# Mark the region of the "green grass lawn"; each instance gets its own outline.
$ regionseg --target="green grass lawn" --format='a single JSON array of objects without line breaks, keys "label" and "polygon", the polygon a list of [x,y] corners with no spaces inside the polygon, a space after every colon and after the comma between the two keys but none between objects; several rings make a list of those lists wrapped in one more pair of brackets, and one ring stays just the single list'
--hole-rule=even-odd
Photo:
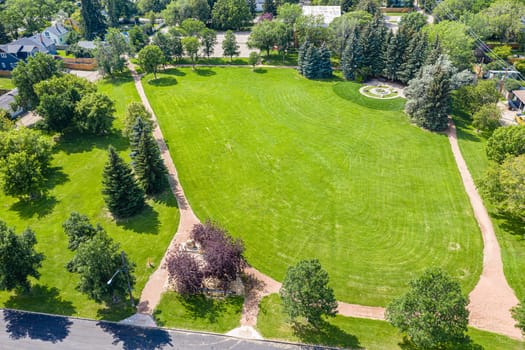
[{"label": "green grass lawn", "polygon": [[243,301],[243,297],[230,297],[223,300],[219,300],[209,299],[201,295],[184,298],[178,294],[173,292],[168,292],[163,294],[161,300],[154,313],[158,326],[196,330],[200,330],[221,333],[225,333],[239,326],[241,316]]},{"label": "green grass lawn", "polygon": [[12,78],[4,77],[0,77],[0,90],[10,90],[14,88],[15,87],[11,79]]},{"label": "green grass lawn", "polygon": [[[507,280],[521,301],[525,298],[525,276],[523,272],[525,269],[525,243],[524,239],[525,233],[525,225],[517,220],[512,220],[505,215],[497,211],[490,202],[484,201],[488,209],[501,249],[504,266],[504,270]],[[456,117],[454,118],[457,127],[459,144],[464,158],[473,177],[475,182],[479,185],[489,164],[485,150],[487,139],[484,135],[477,133],[471,125],[469,121]]]},{"label": "green grass lawn", "polygon": [[[316,330],[304,324],[299,323],[299,326],[292,327],[282,309],[279,296],[275,293],[262,299],[260,310],[256,327],[263,337],[270,339],[278,339],[313,344],[317,344],[347,348],[358,349],[388,350],[403,349],[400,345],[403,341],[402,335],[388,322],[339,316],[329,318],[325,324],[320,330]],[[468,333],[472,340],[473,345],[471,350],[512,350],[525,349],[525,343],[499,335],[470,328]]]},{"label": "green grass lawn", "polygon": [[[136,264],[136,283],[134,294],[137,299],[153,269],[146,266],[148,258],[158,264],[177,228],[179,217],[175,199],[168,191],[156,198],[149,199],[147,208],[140,214],[132,218],[117,222],[113,221],[106,211],[101,193],[101,180],[102,170],[107,158],[107,147],[112,144],[125,159],[129,161],[129,148],[128,141],[118,133],[101,137],[91,137],[79,135],[71,135],[58,142],[52,163],[53,173],[49,180],[49,193],[47,198],[29,203],[21,202],[16,199],[0,195],[0,218],[20,232],[29,225],[36,233],[38,241],[36,249],[45,254],[46,258],[40,271],[42,276],[39,281],[33,281],[34,288],[28,295],[18,295],[14,293],[0,292],[0,306],[67,315],[119,320],[133,312],[125,303],[108,308],[89,300],[75,289],[79,276],[67,272],[64,266],[74,256],[67,248],[67,238],[62,229],[62,224],[73,210],[87,215],[94,223],[99,222],[128,254],[130,260]],[[118,120],[115,125],[122,125],[123,113],[126,103],[139,100],[130,75],[111,81],[103,81],[99,83],[100,90],[110,95],[116,102]]]},{"label": "green grass lawn", "polygon": [[406,290],[407,282],[430,266],[441,266],[460,279],[465,293],[472,289],[480,276],[482,257],[482,240],[459,176],[446,136],[424,131],[411,125],[402,111],[403,101],[399,99],[384,101],[362,97],[358,91],[359,85],[336,78],[329,81],[308,81],[294,70],[263,68],[254,73],[248,68],[203,68],[193,71],[189,69],[171,69],[154,80],[149,74],[142,81],[158,118],[190,203],[201,220],[211,218],[245,241],[247,262],[281,282],[287,267],[302,259],[318,258],[329,273],[338,300],[369,305],[385,305]]}]

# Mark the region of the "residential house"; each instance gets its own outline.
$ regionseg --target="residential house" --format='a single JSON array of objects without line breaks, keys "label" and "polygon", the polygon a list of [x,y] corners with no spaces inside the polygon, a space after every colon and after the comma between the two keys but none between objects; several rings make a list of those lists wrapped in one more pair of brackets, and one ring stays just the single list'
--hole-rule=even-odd
[{"label": "residential house", "polygon": [[14,109],[13,106],[15,102],[15,96],[18,95],[18,89],[15,88],[7,93],[2,95],[0,95],[0,109],[7,111],[13,119],[17,117],[25,111],[21,108],[19,107],[16,109]]},{"label": "residential house", "polygon": [[47,28],[41,33],[45,36],[45,37],[52,40],[54,44],[58,46],[62,45],[66,45],[67,34],[69,33],[69,30],[65,28],[62,24],[57,23]]},{"label": "residential house", "polygon": [[12,70],[20,60],[26,60],[29,56],[33,56],[38,52],[49,54],[56,54],[56,44],[50,39],[41,34],[37,34],[30,37],[21,38],[4,45],[0,45],[0,70]]}]

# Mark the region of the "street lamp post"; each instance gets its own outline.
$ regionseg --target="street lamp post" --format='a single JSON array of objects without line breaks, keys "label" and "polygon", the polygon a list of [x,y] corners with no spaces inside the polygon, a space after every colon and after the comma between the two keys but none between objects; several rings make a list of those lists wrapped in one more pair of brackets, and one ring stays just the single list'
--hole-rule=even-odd
[{"label": "street lamp post", "polygon": [[127,281],[128,290],[131,304],[132,307],[135,307],[134,299],[133,299],[131,286],[130,281],[128,268],[126,260],[124,251],[121,251],[122,264],[122,268],[118,269],[113,275],[107,282],[108,285],[112,285],[111,284],[118,273],[122,272],[125,273]]}]

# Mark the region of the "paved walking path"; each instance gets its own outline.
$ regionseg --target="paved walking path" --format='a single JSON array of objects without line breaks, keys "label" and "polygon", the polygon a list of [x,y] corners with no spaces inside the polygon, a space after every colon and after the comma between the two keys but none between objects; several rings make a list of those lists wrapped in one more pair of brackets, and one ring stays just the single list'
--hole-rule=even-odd
[{"label": "paved walking path", "polygon": [[510,309],[519,303],[513,291],[508,284],[503,271],[503,266],[498,242],[490,218],[481,198],[478,193],[471,175],[463,158],[458,145],[455,125],[451,120],[447,134],[457,166],[462,178],[466,192],[472,205],[473,211],[481,231],[484,243],[483,258],[483,270],[479,281],[469,296],[470,300],[468,307],[470,312],[469,324],[477,328],[505,335],[517,339],[522,339],[520,331],[514,326],[516,322],[511,316]]},{"label": "paved walking path", "polygon": [[[470,295],[470,303],[468,307],[470,311],[469,324],[477,328],[501,334],[517,339],[522,339],[520,331],[514,326],[515,322],[512,318],[509,310],[519,302],[508,284],[504,275],[500,251],[490,218],[477,191],[472,178],[460,151],[457,140],[455,124],[451,121],[447,133],[455,160],[483,237],[484,247],[483,271],[480,280]],[[165,259],[177,245],[187,240],[192,227],[199,222],[186,199],[178,178],[177,172],[164,139],[156,118],[143,89],[140,78],[133,66],[130,62],[129,67],[133,77],[135,85],[144,106],[152,113],[152,117],[156,124],[154,135],[169,173],[170,186],[177,200],[180,212],[180,220],[178,229],[171,243],[158,268],[151,276],[142,292],[138,308],[138,313],[151,314],[160,301],[160,297],[167,287],[168,273],[164,266]],[[251,331],[256,324],[260,300],[265,296],[279,291],[281,284],[270,277],[250,266],[245,271],[247,275],[252,277],[253,282],[247,293],[243,307],[240,327],[232,332],[236,334],[246,334],[258,337],[257,333]],[[373,307],[339,302],[338,311],[341,315],[346,316],[383,320],[385,308],[379,307]]]},{"label": "paved walking path", "polygon": [[141,77],[137,73],[132,63],[127,63],[132,74],[137,91],[145,108],[151,112],[155,125],[153,132],[154,137],[160,149],[163,161],[167,168],[170,186],[176,198],[180,214],[180,220],[178,228],[169,246],[156,271],[151,275],[142,292],[138,306],[137,311],[141,313],[151,314],[160,301],[161,295],[166,289],[168,278],[168,272],[164,266],[166,259],[172,251],[176,250],[176,246],[184,242],[189,238],[189,234],[194,225],[199,223],[199,221],[193,212],[187,201],[183,190],[180,184],[175,166],[166,144],[154,113],[145,94],[141,81]]}]

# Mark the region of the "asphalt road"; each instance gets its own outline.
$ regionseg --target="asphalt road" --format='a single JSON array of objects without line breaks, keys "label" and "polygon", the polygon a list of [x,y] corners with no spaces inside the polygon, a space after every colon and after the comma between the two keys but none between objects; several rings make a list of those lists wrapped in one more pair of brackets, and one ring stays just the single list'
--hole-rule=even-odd
[{"label": "asphalt road", "polygon": [[224,349],[239,350],[268,350],[279,349],[302,350],[324,349],[320,347],[306,346],[240,339],[218,335],[133,326],[107,322],[72,318],[4,309],[0,311],[0,350],[49,349],[71,349],[80,350],[87,349],[123,349],[127,350],[144,349],[169,349],[200,350],[209,349],[220,350]]}]

